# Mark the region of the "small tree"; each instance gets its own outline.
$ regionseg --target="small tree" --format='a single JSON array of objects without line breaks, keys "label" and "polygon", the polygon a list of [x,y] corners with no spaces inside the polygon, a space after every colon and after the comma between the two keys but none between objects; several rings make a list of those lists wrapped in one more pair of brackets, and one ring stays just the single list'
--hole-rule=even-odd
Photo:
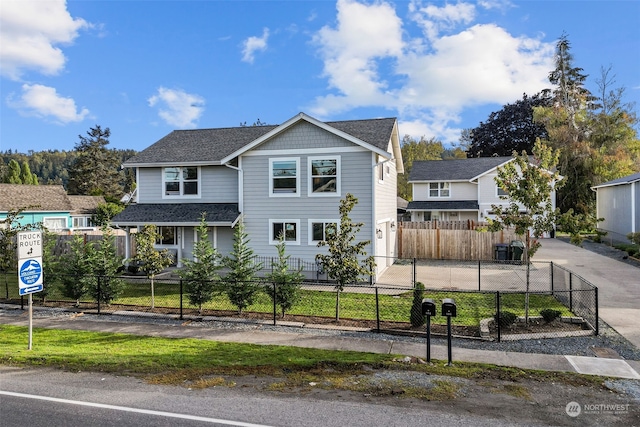
[{"label": "small tree", "polygon": [[55,255],[55,248],[58,240],[57,235],[49,231],[43,226],[41,230],[43,239],[42,256],[42,268],[44,283],[42,291],[37,293],[44,303],[51,290],[60,282],[60,258]]},{"label": "small tree", "polygon": [[[556,168],[558,160],[558,151],[551,149],[537,140],[533,150],[534,154],[533,164],[525,151],[520,154],[514,153],[514,160],[499,168],[495,180],[499,187],[509,195],[500,198],[509,201],[508,206],[496,205],[491,205],[496,216],[496,220],[489,220],[489,231],[498,231],[506,227],[514,227],[516,235],[525,235],[525,247],[523,253],[523,261],[526,267],[525,322],[528,322],[530,279],[530,259],[540,247],[538,239],[546,233],[551,233],[554,229],[556,221],[560,216],[559,209],[553,209],[552,192],[559,188],[562,182]],[[565,221],[571,221],[570,216],[564,215]],[[531,232],[534,238],[531,240]]]},{"label": "small tree", "polygon": [[262,263],[254,263],[254,251],[248,246],[249,240],[242,219],[237,224],[235,228],[233,240],[233,248],[230,254],[223,259],[223,265],[230,270],[224,278],[227,295],[231,303],[237,307],[239,314],[245,308],[253,303],[257,294],[261,287],[256,277],[257,272],[262,269]]},{"label": "small tree", "polygon": [[413,302],[411,307],[410,316],[410,321],[413,327],[419,327],[425,324],[426,320],[425,316],[422,312],[422,301],[424,297],[424,291],[425,287],[423,283],[417,282],[414,289],[413,294]]},{"label": "small tree", "polygon": [[191,304],[198,306],[199,313],[201,314],[203,304],[211,300],[217,291],[216,284],[220,279],[218,272],[222,266],[220,262],[221,258],[217,250],[213,247],[208,239],[208,229],[206,221],[206,213],[203,213],[197,231],[197,241],[194,245],[193,254],[195,260],[183,259],[184,269],[178,272],[180,276],[185,282],[185,289]]},{"label": "small tree", "polygon": [[102,204],[98,204],[95,214],[91,217],[93,224],[100,227],[108,225],[113,217],[124,210],[124,206],[122,204],[109,202]]},{"label": "small tree", "polygon": [[62,284],[62,292],[64,296],[75,300],[76,307],[79,306],[80,299],[87,293],[91,285],[92,279],[92,269],[87,248],[83,236],[75,235],[70,243],[70,251],[60,259],[60,280]]},{"label": "small tree", "polygon": [[336,321],[339,321],[339,301],[340,293],[346,284],[356,283],[361,276],[369,276],[374,274],[375,260],[373,256],[366,257],[367,253],[365,249],[370,243],[370,239],[356,242],[356,235],[364,224],[352,222],[349,214],[358,202],[358,198],[347,192],[345,198],[341,200],[339,208],[340,220],[339,226],[332,224],[327,225],[325,240],[319,242],[318,247],[328,246],[328,254],[316,254],[316,260],[321,263],[329,278],[336,281]]},{"label": "small tree", "polygon": [[91,245],[87,247],[87,254],[89,263],[94,277],[88,290],[92,297],[97,301],[109,304],[122,292],[124,285],[123,281],[117,277],[118,271],[122,264],[121,260],[117,254],[115,242],[115,236],[111,228],[104,226],[102,229],[103,234],[102,238],[97,245]]},{"label": "small tree", "polygon": [[299,299],[299,295],[300,285],[304,278],[301,266],[296,270],[291,270],[289,266],[290,255],[286,255],[286,246],[283,232],[281,233],[276,247],[278,254],[278,260],[272,263],[272,272],[266,276],[273,283],[273,288],[264,288],[273,302],[280,307],[283,319],[285,315],[285,311],[290,309]]},{"label": "small tree", "polygon": [[136,250],[136,254],[131,260],[138,265],[150,281],[151,295],[151,309],[155,308],[154,281],[156,275],[161,272],[167,267],[172,264],[173,260],[170,255],[167,249],[159,250],[155,250],[155,244],[159,237],[156,226],[152,224],[147,224],[135,234]]}]

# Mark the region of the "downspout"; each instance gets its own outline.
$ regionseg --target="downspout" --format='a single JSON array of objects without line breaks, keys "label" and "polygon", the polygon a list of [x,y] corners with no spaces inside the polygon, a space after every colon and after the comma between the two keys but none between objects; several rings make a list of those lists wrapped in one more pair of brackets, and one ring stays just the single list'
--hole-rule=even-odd
[{"label": "downspout", "polygon": [[636,180],[636,182],[632,182],[631,187],[631,230],[633,233],[637,232],[636,215],[637,215],[636,208],[636,200],[635,193],[637,182]]}]

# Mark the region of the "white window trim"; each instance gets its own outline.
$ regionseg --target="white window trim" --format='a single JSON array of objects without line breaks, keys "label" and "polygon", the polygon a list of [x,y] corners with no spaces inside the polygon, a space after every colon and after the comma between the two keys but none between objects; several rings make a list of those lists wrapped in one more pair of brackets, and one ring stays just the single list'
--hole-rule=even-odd
[{"label": "white window trim", "polygon": [[[202,172],[200,166],[169,166],[161,168],[162,180],[162,199],[174,199],[197,198],[201,198],[202,190]],[[193,167],[197,168],[197,173],[198,177],[197,179],[198,193],[193,195],[186,195],[182,194],[178,195],[166,195],[166,177],[165,170],[168,168],[176,168],[180,169],[180,188],[181,194],[183,190],[182,169],[187,167]]]},{"label": "white window trim", "polygon": [[300,221],[299,219],[269,219],[269,231],[268,229],[269,237],[269,245],[276,245],[279,243],[278,236],[273,236],[273,225],[276,223],[294,223],[296,227],[296,241],[285,241],[285,245],[300,245],[300,238],[301,234]]},{"label": "white window trim", "polygon": [[[43,217],[42,221],[43,227],[44,225],[47,229],[56,230],[61,230],[68,229],[68,219],[65,217],[56,216],[58,217]],[[51,228],[46,226],[46,222],[49,220],[53,220],[58,221],[63,220],[64,222],[64,226],[59,228]]]},{"label": "white window trim", "polygon": [[[168,228],[169,227],[174,228],[174,243],[170,244],[156,243],[154,243],[154,247],[163,248],[173,248],[177,249],[179,247],[180,241],[179,235],[180,231],[179,227],[175,226],[168,225],[165,225],[161,226],[157,226],[157,228],[164,227]],[[160,230],[157,230],[158,235],[160,235]]]},{"label": "white window trim", "polygon": [[[269,161],[268,177],[269,187],[269,197],[300,197],[300,182],[301,178],[300,173],[300,157],[283,157],[281,158],[270,158]],[[296,193],[274,193],[273,182],[273,163],[280,161],[296,161]]]},{"label": "white window trim", "polygon": [[339,219],[308,219],[308,245],[311,245],[316,246],[319,241],[320,240],[313,240],[313,229],[312,227],[313,223],[323,223],[323,224],[334,223],[336,224],[337,228],[339,228],[339,223],[340,223]]},{"label": "white window trim", "polygon": [[[442,199],[451,198],[452,196],[452,186],[450,182],[446,181],[440,181],[436,182],[429,182],[427,186],[427,194],[429,198],[434,199]],[[442,184],[448,184],[448,188],[449,194],[448,196],[442,196],[441,194],[442,188],[439,186]],[[432,196],[431,193],[431,184],[438,184],[438,195],[436,196]]]},{"label": "white window trim", "polygon": [[496,196],[497,198],[501,198],[501,196],[509,197],[509,193],[504,190],[501,190],[505,192],[505,194],[503,195],[500,194],[501,189],[500,186],[496,185]]},{"label": "white window trim", "polygon": [[[308,197],[341,197],[341,156],[337,155],[328,155],[324,156],[309,156],[307,160],[308,182]],[[313,184],[312,167],[311,163],[315,160],[336,160],[336,192],[331,192],[313,193]]]}]

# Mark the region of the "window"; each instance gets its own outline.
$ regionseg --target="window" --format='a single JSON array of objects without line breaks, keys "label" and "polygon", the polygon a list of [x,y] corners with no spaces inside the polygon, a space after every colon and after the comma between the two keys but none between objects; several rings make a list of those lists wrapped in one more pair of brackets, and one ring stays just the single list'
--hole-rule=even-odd
[{"label": "window", "polygon": [[340,182],[339,178],[340,168],[340,157],[311,157],[308,159],[309,167],[309,196],[335,196],[340,194]]},{"label": "window", "polygon": [[337,221],[333,220],[329,220],[325,221],[321,220],[309,220],[309,244],[316,244],[320,241],[326,240],[327,236],[327,233],[331,233],[332,231],[336,230],[337,226]]},{"label": "window", "polygon": [[298,231],[299,227],[299,221],[295,220],[270,220],[270,240],[272,244],[277,244],[279,240],[280,235],[284,234],[284,239],[286,243],[293,244],[299,244],[299,235]]},{"label": "window", "polygon": [[429,197],[450,197],[450,186],[448,182],[440,182],[436,183],[429,183]]},{"label": "window", "polygon": [[164,169],[164,174],[163,178],[164,182],[164,196],[199,196],[199,167],[169,167]]},{"label": "window", "polygon": [[298,174],[299,168],[299,158],[283,158],[279,159],[270,159],[270,196],[299,196],[299,183]]},{"label": "window", "polygon": [[67,228],[67,219],[63,217],[52,217],[48,218],[43,218],[43,226],[50,230],[59,230]]},{"label": "window", "polygon": [[73,217],[73,228],[81,228],[92,227],[93,225],[92,220],[91,222],[91,217]]},{"label": "window", "polygon": [[390,168],[388,164],[384,163],[385,164],[380,164],[378,168],[378,178],[381,183],[384,182],[385,176],[388,176],[390,173]]},{"label": "window", "polygon": [[509,195],[508,191],[505,190],[498,186],[497,187],[497,195],[498,197],[503,196],[507,196]]},{"label": "window", "polygon": [[177,238],[176,227],[166,226],[158,226],[157,229],[158,237],[156,241],[156,245],[177,245]]}]

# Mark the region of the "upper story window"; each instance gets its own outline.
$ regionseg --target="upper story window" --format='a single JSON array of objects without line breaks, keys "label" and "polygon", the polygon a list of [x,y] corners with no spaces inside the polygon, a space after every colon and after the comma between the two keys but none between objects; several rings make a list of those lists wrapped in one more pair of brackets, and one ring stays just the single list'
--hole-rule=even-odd
[{"label": "upper story window", "polygon": [[277,159],[270,159],[270,178],[269,182],[270,188],[270,196],[281,196],[286,197],[299,196],[300,191],[299,172],[299,158],[281,158]]},{"label": "upper story window", "polygon": [[429,183],[429,197],[450,197],[450,182],[438,182],[436,183]]},{"label": "upper story window", "polygon": [[308,161],[309,165],[309,196],[335,196],[340,194],[340,156],[333,156],[331,157],[309,157]]},{"label": "upper story window", "polygon": [[509,195],[508,191],[507,191],[502,188],[498,186],[497,187],[497,193],[496,193],[498,197],[502,196],[506,196],[505,197]]},{"label": "upper story window", "polygon": [[199,189],[200,171],[198,167],[169,167],[164,169],[163,182],[164,180],[164,197],[179,196],[199,196]]}]

